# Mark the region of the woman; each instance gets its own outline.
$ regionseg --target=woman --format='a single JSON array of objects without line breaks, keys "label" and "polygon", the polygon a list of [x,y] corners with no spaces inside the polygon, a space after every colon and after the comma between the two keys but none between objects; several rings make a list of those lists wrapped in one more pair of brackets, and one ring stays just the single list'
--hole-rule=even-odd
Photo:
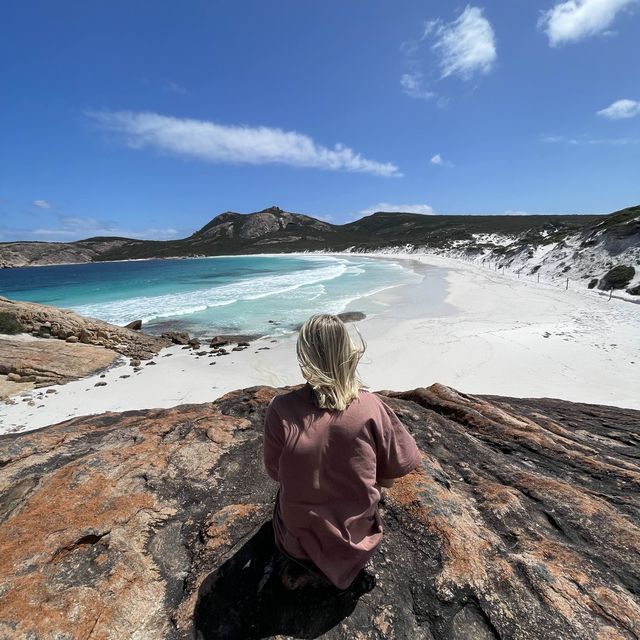
[{"label": "woman", "polygon": [[283,583],[291,589],[312,581],[313,576],[340,589],[349,588],[381,542],[383,529],[378,511],[380,486],[391,487],[394,478],[403,476],[421,464],[421,455],[414,440],[388,406],[376,394],[365,391],[355,369],[366,347],[357,348],[351,339],[345,325],[337,316],[323,314],[312,316],[301,327],[297,343],[297,357],[307,385],[273,398],[266,411],[264,434],[264,464],[269,475],[281,485],[272,517],[276,544],[284,555],[293,561],[289,566],[306,568],[308,572],[285,572]]}]

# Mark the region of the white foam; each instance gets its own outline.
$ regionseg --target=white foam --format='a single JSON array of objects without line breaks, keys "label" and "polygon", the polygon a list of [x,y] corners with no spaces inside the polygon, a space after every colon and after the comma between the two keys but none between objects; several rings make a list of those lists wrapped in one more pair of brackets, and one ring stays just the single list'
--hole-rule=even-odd
[{"label": "white foam", "polygon": [[242,300],[254,300],[295,290],[302,287],[338,278],[346,272],[348,262],[343,260],[336,260],[334,264],[311,270],[302,270],[280,275],[255,277],[216,287],[172,294],[153,296],[146,296],[74,307],[75,311],[83,315],[94,317],[116,324],[124,324],[136,319],[146,322],[156,319],[187,315],[203,311],[209,308],[229,305]]}]

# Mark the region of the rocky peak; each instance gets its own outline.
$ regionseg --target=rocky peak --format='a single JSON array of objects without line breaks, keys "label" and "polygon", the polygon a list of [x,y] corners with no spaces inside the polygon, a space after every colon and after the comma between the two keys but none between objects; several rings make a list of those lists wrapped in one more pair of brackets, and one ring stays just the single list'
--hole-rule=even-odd
[{"label": "rocky peak", "polygon": [[279,207],[274,205],[274,206],[269,207],[260,211],[260,212],[257,213],[268,213],[277,214],[284,213],[284,211]]},{"label": "rocky peak", "polygon": [[291,228],[298,230],[306,228],[313,230],[329,230],[331,226],[308,216],[287,212],[276,206],[272,206],[257,212],[246,214],[242,214],[231,212],[226,212],[217,216],[193,236],[203,239],[222,238],[248,240],[253,240],[279,233]]}]

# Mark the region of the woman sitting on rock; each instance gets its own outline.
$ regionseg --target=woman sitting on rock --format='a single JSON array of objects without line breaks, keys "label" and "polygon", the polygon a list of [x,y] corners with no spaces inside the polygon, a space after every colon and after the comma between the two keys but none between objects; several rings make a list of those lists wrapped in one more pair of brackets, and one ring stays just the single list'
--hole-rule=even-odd
[{"label": "woman sitting on rock", "polygon": [[281,552],[280,567],[283,585],[291,589],[306,585],[332,585],[342,590],[372,578],[363,569],[381,541],[383,530],[378,510],[382,487],[391,487],[394,479],[403,476],[421,464],[421,455],[414,440],[391,409],[376,395],[365,390],[355,370],[366,346],[357,347],[352,341],[345,325],[337,316],[322,314],[312,316],[301,327],[297,343],[297,354],[302,373],[307,382],[304,386],[273,398],[266,412],[264,435],[264,464],[269,475],[280,484],[273,515],[273,523],[276,545]]}]

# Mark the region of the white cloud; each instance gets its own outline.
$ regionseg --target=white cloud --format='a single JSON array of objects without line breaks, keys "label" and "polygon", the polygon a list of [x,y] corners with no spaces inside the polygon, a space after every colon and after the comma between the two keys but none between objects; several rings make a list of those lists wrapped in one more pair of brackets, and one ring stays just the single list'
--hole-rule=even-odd
[{"label": "white cloud", "polygon": [[[419,38],[403,42],[400,48],[404,56],[404,65],[407,71],[400,76],[400,83],[404,93],[410,97],[428,100],[435,99],[435,105],[443,109],[448,103],[448,98],[438,95],[431,87],[438,79],[456,75],[466,80],[478,73],[485,74],[491,70],[497,58],[495,36],[491,24],[485,17],[481,8],[468,5],[456,19],[447,23],[439,19],[425,23]],[[433,65],[425,66],[425,49],[437,56],[439,70],[432,69]]]},{"label": "white cloud", "polygon": [[275,163],[293,166],[366,173],[381,176],[401,176],[397,166],[391,163],[383,163],[365,158],[342,144],[337,144],[332,148],[320,146],[309,136],[293,131],[285,131],[277,128],[224,125],[210,121],[183,119],[147,112],[113,112],[103,111],[87,113],[102,129],[122,135],[132,149],[149,147],[178,155],[210,162],[244,163],[257,165]]},{"label": "white cloud", "polygon": [[507,210],[506,212],[505,210],[505,215],[516,216],[524,216],[533,215],[525,211],[519,210]]},{"label": "white cloud", "polygon": [[439,153],[435,155],[430,159],[430,163],[437,166],[449,167],[453,167],[453,164],[449,161],[444,160],[441,155]]},{"label": "white cloud", "polygon": [[359,214],[368,215],[378,212],[391,212],[416,213],[426,215],[435,215],[434,211],[429,205],[423,204],[395,204],[384,202],[380,202],[362,211]]},{"label": "white cloud", "polygon": [[52,208],[52,204],[47,201],[42,199],[38,199],[33,201],[33,206],[43,209],[48,209]]},{"label": "white cloud", "polygon": [[640,115],[640,101],[626,99],[622,99],[612,103],[612,104],[596,113],[599,115],[611,119],[622,119],[629,118]]},{"label": "white cloud", "polygon": [[637,4],[638,0],[567,0],[557,4],[549,10],[543,13],[539,21],[539,26],[544,28],[551,46],[557,46],[562,44],[576,42],[590,36],[600,34],[605,35],[619,13]]},{"label": "white cloud", "polygon": [[175,82],[169,79],[165,79],[162,85],[165,90],[166,91],[174,93],[181,95],[185,95],[187,92],[186,88]]},{"label": "white cloud", "polygon": [[431,99],[437,94],[424,88],[422,75],[418,72],[404,73],[401,77],[400,83],[405,94],[411,97],[421,99]]},{"label": "white cloud", "polygon": [[475,73],[489,73],[497,57],[495,35],[490,23],[484,16],[481,8],[468,5],[457,19],[450,23],[442,24],[439,20],[426,24],[425,35],[433,34],[435,42],[431,48],[440,55],[440,64],[442,77],[458,75],[465,79],[469,78]]},{"label": "white cloud", "polygon": [[552,144],[558,144],[562,143],[578,145],[579,143],[577,139],[561,135],[545,135],[540,138],[541,142]]},{"label": "white cloud", "polygon": [[72,241],[97,236],[112,236],[142,239],[164,240],[173,239],[180,236],[180,231],[173,228],[147,228],[140,230],[132,230],[121,226],[115,223],[90,217],[59,215],[57,225],[53,227],[39,228],[27,230],[14,230],[21,232],[22,239],[30,238],[41,239],[48,239],[56,241]]},{"label": "white cloud", "polygon": [[541,142],[552,144],[567,144],[579,146],[590,145],[632,145],[640,143],[640,139],[627,137],[619,138],[594,138],[587,135],[582,135],[577,138],[559,135],[545,135],[540,138]]}]

